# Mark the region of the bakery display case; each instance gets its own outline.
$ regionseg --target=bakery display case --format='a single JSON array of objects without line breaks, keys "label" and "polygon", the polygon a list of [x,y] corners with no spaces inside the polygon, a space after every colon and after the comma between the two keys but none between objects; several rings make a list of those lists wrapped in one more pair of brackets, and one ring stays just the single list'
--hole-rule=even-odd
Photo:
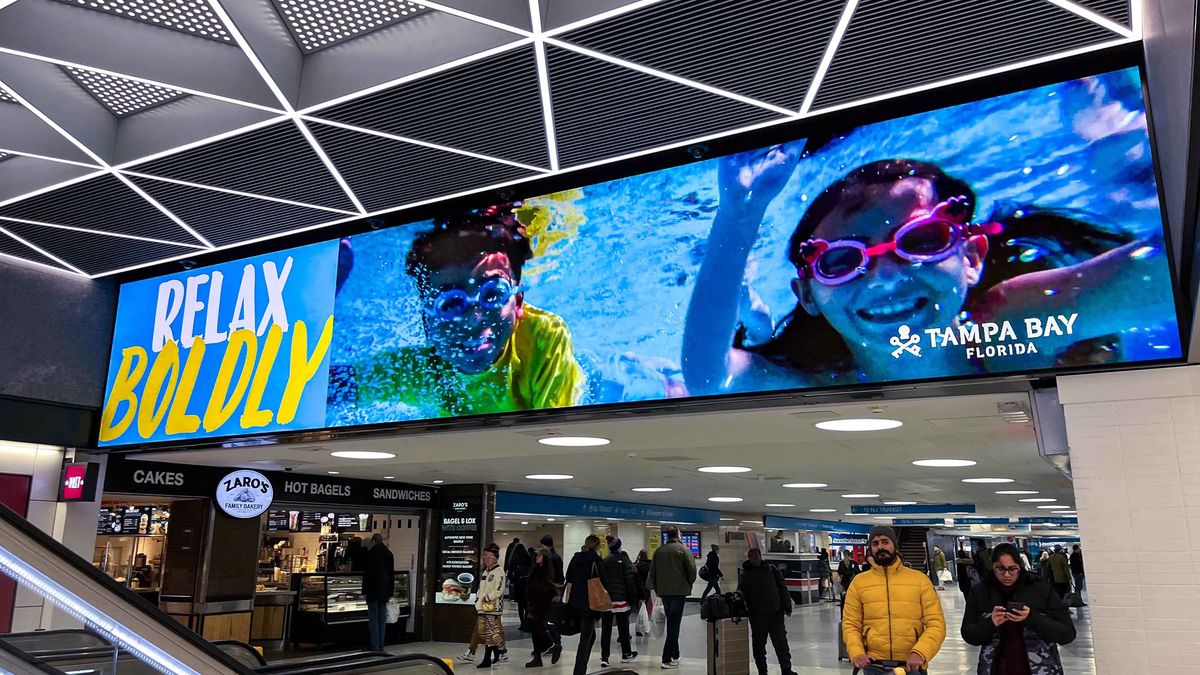
[{"label": "bakery display case", "polygon": [[[292,589],[298,598],[291,628],[291,639],[293,643],[323,644],[344,641],[338,638],[345,633],[352,641],[360,641],[366,638],[365,626],[354,627],[353,624],[365,624],[368,617],[367,602],[361,591],[362,574],[357,572],[341,573],[307,573],[291,575]],[[395,588],[393,599],[400,608],[401,619],[399,623],[403,625],[411,613],[410,598],[410,572],[398,570],[395,574]]]}]

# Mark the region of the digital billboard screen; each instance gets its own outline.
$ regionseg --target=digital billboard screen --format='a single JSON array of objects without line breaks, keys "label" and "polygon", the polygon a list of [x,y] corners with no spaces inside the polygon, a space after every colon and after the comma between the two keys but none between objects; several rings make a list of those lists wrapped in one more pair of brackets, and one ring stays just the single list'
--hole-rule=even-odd
[{"label": "digital billboard screen", "polygon": [[787,391],[1167,361],[1181,357],[1180,335],[1139,72],[1133,67],[629,177],[122,285],[99,444],[119,445],[706,396]]}]

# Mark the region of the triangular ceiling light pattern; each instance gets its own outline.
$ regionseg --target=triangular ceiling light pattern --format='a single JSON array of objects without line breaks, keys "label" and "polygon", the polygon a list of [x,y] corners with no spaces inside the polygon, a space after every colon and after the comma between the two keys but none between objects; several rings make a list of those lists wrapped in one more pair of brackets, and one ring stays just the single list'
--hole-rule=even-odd
[{"label": "triangular ceiling light pattern", "polygon": [[[51,258],[0,231],[0,254],[11,256],[64,270],[68,269]],[[0,220],[0,230],[4,230],[10,223]],[[0,264],[5,261],[0,257]]]},{"label": "triangular ceiling light pattern", "polygon": [[633,0],[539,0],[543,29],[550,30],[558,28],[625,6],[632,4]]},{"label": "triangular ceiling light pattern", "polygon": [[290,120],[134,166],[136,172],[334,208],[353,211],[355,207],[303,135]]},{"label": "triangular ceiling light pattern", "polygon": [[1079,6],[1092,11],[1121,25],[1128,27],[1132,26],[1131,0],[1072,0]]},{"label": "triangular ceiling light pattern", "polygon": [[51,187],[97,172],[95,168],[0,151],[0,202],[16,199],[35,191]]},{"label": "triangular ceiling light pattern", "polygon": [[844,8],[844,0],[767,0],[759,2],[695,2],[691,0],[668,0],[559,36],[563,40],[633,62],[789,109],[798,111]]},{"label": "triangular ceiling light pattern", "polygon": [[536,166],[549,167],[549,161],[533,47],[525,47],[462,66],[317,112],[315,116],[352,125]]},{"label": "triangular ceiling light pattern", "polygon": [[336,45],[397,23],[415,18],[432,10],[419,3],[408,0],[271,0],[303,53],[309,54]]},{"label": "triangular ceiling light pattern", "polygon": [[1115,40],[1122,36],[1045,0],[963,0],[956,3],[952,12],[942,3],[930,3],[923,0],[861,0],[816,97],[814,110],[851,102],[1082,47]]},{"label": "triangular ceiling light pattern", "polygon": [[217,247],[274,235],[347,217],[334,212],[172,183],[133,176],[131,180]]},{"label": "triangular ceiling light pattern", "polygon": [[0,220],[3,228],[73,265],[87,274],[96,275],[185,254],[201,252],[196,249],[145,241]]},{"label": "triangular ceiling light pattern", "polygon": [[509,165],[497,163],[321,124],[313,123],[310,128],[366,208],[372,211],[398,207],[415,202],[484,187],[532,175],[536,172]]},{"label": "triangular ceiling light pattern", "polygon": [[190,35],[232,45],[232,37],[205,0],[56,0],[61,3],[101,12]]},{"label": "triangular ceiling light pattern", "polygon": [[0,208],[0,216],[163,240],[194,246],[203,244],[110,173],[96,178],[80,182],[18,202]]},{"label": "triangular ceiling light pattern", "polygon": [[637,151],[779,118],[777,113],[555,47],[548,47],[547,52],[553,109],[560,164],[566,167],[610,158]]},{"label": "triangular ceiling light pattern", "polygon": [[[532,30],[530,7],[528,0],[440,0],[439,4],[445,7],[459,10],[523,30]],[[588,0],[593,3],[599,0]]]},{"label": "triangular ceiling light pattern", "polygon": [[125,117],[172,101],[188,95],[182,91],[115,76],[95,71],[72,67],[61,68],[87,92],[113,114],[118,117]]}]

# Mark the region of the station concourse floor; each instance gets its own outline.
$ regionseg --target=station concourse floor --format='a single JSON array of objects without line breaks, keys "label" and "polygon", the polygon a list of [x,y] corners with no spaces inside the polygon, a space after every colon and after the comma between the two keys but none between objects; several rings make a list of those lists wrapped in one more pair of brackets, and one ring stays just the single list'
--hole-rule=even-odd
[{"label": "station concourse floor", "polygon": [[[827,675],[837,673],[851,673],[853,669],[848,662],[837,660],[836,634],[839,608],[833,603],[798,605],[786,624],[793,661],[793,670],[800,675]],[[956,587],[939,593],[948,624],[948,636],[930,670],[931,675],[972,674],[976,672],[978,648],[966,644],[958,634],[966,601]],[[553,675],[570,672],[574,662],[577,637],[564,637],[564,652],[558,664],[550,666],[548,656],[542,669],[526,669],[523,664],[529,660],[532,644],[528,634],[518,633],[515,611],[510,608],[504,619],[510,660],[492,669],[532,675],[539,672]],[[698,603],[688,602],[681,630],[681,668],[676,672],[686,675],[706,675],[706,628],[699,616]],[[1095,670],[1089,608],[1071,609],[1077,631],[1077,638],[1073,643],[1059,648],[1066,675],[1094,675]],[[459,643],[417,642],[390,647],[389,651],[396,653],[426,653],[455,660],[455,670],[461,675],[474,671],[483,654],[481,647],[475,663],[457,660],[467,645]],[[614,657],[613,668],[626,668],[645,675],[664,674],[674,672],[660,669],[662,638],[647,636],[634,639],[633,649],[640,653],[635,661],[623,665]],[[597,627],[597,642],[588,665],[588,673],[600,672],[599,631]],[[768,665],[771,675],[778,675],[779,669],[773,651],[768,642]],[[614,654],[620,654],[614,633],[612,649]],[[752,663],[749,672],[756,672]]]}]

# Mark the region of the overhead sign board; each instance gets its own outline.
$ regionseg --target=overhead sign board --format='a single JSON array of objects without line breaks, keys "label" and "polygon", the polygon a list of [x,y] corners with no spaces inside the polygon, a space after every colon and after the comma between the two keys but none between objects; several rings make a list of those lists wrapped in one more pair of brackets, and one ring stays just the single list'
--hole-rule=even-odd
[{"label": "overhead sign board", "polygon": [[901,515],[908,514],[941,514],[964,513],[973,513],[977,510],[975,504],[922,504],[897,506],[893,505],[871,504],[851,505],[851,513],[860,514],[886,515],[893,514]]}]

